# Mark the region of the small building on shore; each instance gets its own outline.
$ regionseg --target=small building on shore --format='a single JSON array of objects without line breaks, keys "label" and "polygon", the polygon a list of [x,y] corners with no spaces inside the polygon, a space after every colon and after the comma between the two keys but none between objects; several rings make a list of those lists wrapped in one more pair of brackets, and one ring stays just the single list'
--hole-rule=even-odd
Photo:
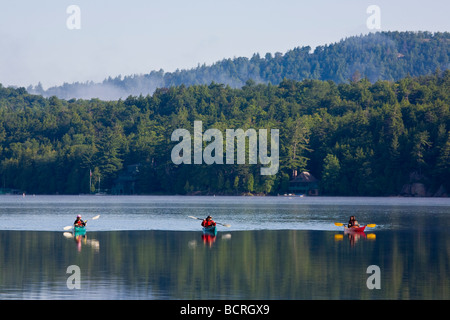
[{"label": "small building on shore", "polygon": [[140,164],[134,164],[132,165],[128,165],[124,171],[120,173],[115,182],[110,192],[114,195],[132,195],[136,194],[136,183],[138,179]]},{"label": "small building on shore", "polygon": [[319,181],[312,175],[308,172],[304,171],[297,175],[297,171],[295,169],[293,179],[289,183],[289,192],[293,194],[300,194],[310,196],[319,196]]}]

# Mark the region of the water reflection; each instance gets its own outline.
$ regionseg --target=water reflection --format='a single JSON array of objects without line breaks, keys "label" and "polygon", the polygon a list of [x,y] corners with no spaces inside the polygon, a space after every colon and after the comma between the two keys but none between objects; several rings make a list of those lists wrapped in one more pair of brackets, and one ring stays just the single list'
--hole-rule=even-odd
[{"label": "water reflection", "polygon": [[207,245],[211,248],[215,241],[217,236],[213,234],[206,233],[202,233],[202,236],[201,236],[203,243]]},{"label": "water reflection", "polygon": [[[218,237],[218,236],[214,234],[202,233],[201,237],[201,241],[203,245],[207,247],[212,248],[214,244]],[[188,248],[193,249],[197,248],[198,242],[197,240],[189,240],[188,243]],[[231,233],[226,233],[219,236],[222,241],[230,240],[232,236]]]},{"label": "water reflection", "polygon": [[[28,297],[35,299],[92,299],[298,299],[449,299],[449,238],[445,232],[398,232],[376,231],[376,242],[369,233],[358,238],[332,231],[277,230],[258,231],[246,231],[218,232],[216,237],[205,240],[200,231],[134,231],[88,232],[86,236],[77,239],[68,233],[49,232],[0,231],[0,298],[10,299]],[[81,271],[81,290],[68,290],[66,285],[67,277],[66,270],[69,265],[78,265]],[[367,266],[379,265],[382,276],[381,290],[368,290],[367,285]]]},{"label": "water reflection", "polygon": [[355,245],[361,240],[375,241],[376,239],[376,234],[374,233],[370,233],[366,234],[365,232],[346,232],[342,233],[336,234],[334,235],[334,239],[336,242],[341,241],[345,240],[344,239],[348,240],[351,246]]},{"label": "water reflection", "polygon": [[88,239],[87,232],[82,233],[70,232],[64,232],[63,235],[65,238],[74,240],[78,251],[80,252],[82,248],[82,246],[89,246],[93,248],[96,253],[100,250],[100,243],[98,240],[94,239]]},{"label": "water reflection", "polygon": [[353,246],[361,239],[365,239],[366,237],[366,236],[365,232],[355,232],[346,230],[345,232],[344,232],[347,237],[349,241],[351,246]]}]

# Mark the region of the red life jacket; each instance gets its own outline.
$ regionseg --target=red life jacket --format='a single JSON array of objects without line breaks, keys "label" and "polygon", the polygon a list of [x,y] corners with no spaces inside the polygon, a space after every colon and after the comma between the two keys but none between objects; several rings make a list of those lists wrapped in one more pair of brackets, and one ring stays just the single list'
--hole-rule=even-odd
[{"label": "red life jacket", "polygon": [[206,220],[203,220],[201,225],[204,227],[215,226],[216,224],[213,220],[209,220],[209,221],[205,219]]},{"label": "red life jacket", "polygon": [[80,219],[81,220],[77,220],[75,223],[75,225],[80,226],[84,226],[85,225],[84,221]]}]

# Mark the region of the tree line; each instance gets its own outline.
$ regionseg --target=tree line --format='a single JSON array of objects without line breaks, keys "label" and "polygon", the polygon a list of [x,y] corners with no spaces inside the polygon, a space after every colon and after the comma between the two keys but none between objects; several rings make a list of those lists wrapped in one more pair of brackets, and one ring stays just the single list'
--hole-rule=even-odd
[{"label": "tree line", "polygon": [[446,70],[450,62],[450,32],[393,32],[380,32],[346,38],[336,43],[316,47],[314,51],[310,46],[298,47],[283,53],[279,52],[262,54],[256,53],[250,58],[240,57],[224,59],[211,65],[199,65],[195,68],[187,70],[177,70],[173,72],[155,71],[146,74],[109,77],[100,83],[88,82],[67,83],[44,90],[41,84],[27,88],[29,92],[46,96],[55,96],[66,99],[77,98],[95,98],[116,100],[131,95],[152,94],[156,88],[185,85],[210,84],[211,82],[222,83],[233,88],[241,88],[249,78],[259,83],[270,83],[278,86],[285,78],[299,81],[310,79],[327,81],[331,80],[337,83],[342,83],[352,78],[356,80],[366,78],[373,83],[379,80],[397,81],[407,76],[415,77],[432,73],[437,69]]},{"label": "tree line", "polygon": [[[371,83],[366,77],[341,83],[317,80],[282,80],[279,85],[259,84],[249,79],[241,89],[213,82],[208,85],[178,86],[157,89],[152,95],[139,95],[113,101],[49,98],[28,93],[24,88],[6,88],[0,85],[0,188],[10,188],[37,194],[73,194],[97,192],[99,179],[103,190],[111,190],[129,165],[139,164],[139,171],[135,176],[135,192],[141,194],[283,194],[289,191],[289,184],[294,172],[308,171],[320,180],[321,195],[377,196],[398,195],[413,173],[434,193],[440,188],[450,189],[450,133],[450,71],[435,71],[432,75],[417,77],[406,77],[396,82],[381,80]],[[280,168],[276,175],[260,176],[260,165],[245,164],[241,165],[175,165],[171,160],[171,151],[176,142],[171,141],[171,134],[175,129],[184,128],[192,133],[195,119],[203,122],[203,129],[216,128],[223,132],[227,129],[280,129]]]}]

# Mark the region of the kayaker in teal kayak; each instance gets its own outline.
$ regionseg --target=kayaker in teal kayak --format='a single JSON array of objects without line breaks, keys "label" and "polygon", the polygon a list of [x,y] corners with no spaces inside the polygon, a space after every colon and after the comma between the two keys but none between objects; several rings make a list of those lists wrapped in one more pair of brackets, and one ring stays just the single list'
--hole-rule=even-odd
[{"label": "kayaker in teal kayak", "polygon": [[206,219],[203,220],[201,224],[204,227],[209,227],[216,226],[216,223],[213,221],[211,216],[207,216]]},{"label": "kayaker in teal kayak", "polygon": [[348,224],[348,228],[350,228],[359,227],[359,224],[355,217],[356,216],[351,216],[349,221]]},{"label": "kayaker in teal kayak", "polygon": [[77,215],[77,217],[74,223],[74,226],[79,226],[77,227],[86,226],[86,222],[81,219],[81,215]]}]

